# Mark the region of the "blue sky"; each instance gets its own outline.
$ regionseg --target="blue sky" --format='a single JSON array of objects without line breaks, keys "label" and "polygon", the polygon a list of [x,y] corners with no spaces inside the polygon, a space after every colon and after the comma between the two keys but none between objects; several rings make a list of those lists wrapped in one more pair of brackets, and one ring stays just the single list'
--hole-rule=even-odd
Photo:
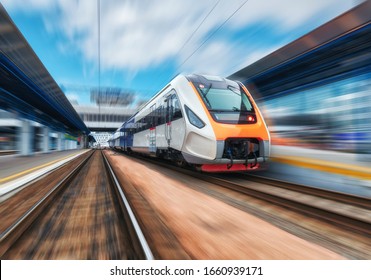
[{"label": "blue sky", "polygon": [[[136,92],[136,101],[150,98],[178,73],[200,73],[227,76],[244,67],[350,9],[361,2],[356,0],[195,0],[181,0],[100,0],[100,83],[102,87],[117,87]],[[1,2],[13,20],[55,80],[63,89],[68,98],[75,100],[82,105],[90,103],[88,88],[99,86],[98,41],[98,0],[2,0]]]}]

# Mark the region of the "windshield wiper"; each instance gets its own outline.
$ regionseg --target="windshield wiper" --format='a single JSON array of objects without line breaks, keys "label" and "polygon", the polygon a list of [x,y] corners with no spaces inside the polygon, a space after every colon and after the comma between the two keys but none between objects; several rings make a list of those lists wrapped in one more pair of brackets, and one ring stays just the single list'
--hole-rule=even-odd
[{"label": "windshield wiper", "polygon": [[205,93],[203,92],[204,97],[206,97],[206,96],[211,88],[212,87],[212,83],[211,82],[209,86],[206,90]]},{"label": "windshield wiper", "polygon": [[234,107],[236,109],[209,109],[209,112],[220,113],[228,113],[241,112],[238,108]]},{"label": "windshield wiper", "polygon": [[208,88],[207,88],[205,92],[204,93],[201,89],[201,92],[203,96],[203,97],[210,109],[212,108],[211,104],[209,100],[206,96],[211,88],[212,87],[212,83],[211,82]]},{"label": "windshield wiper", "polygon": [[253,112],[245,109],[239,109],[236,107],[231,108],[233,109],[209,109],[210,112],[223,113],[232,113],[237,112],[242,113]]},{"label": "windshield wiper", "polygon": [[241,91],[237,88],[234,87],[230,85],[228,85],[227,88],[234,93],[240,96],[241,96]]}]

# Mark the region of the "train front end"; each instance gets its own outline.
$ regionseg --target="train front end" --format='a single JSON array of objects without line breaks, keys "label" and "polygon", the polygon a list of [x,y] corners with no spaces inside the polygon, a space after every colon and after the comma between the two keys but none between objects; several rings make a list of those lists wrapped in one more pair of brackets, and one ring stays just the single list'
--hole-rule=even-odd
[{"label": "train front end", "polygon": [[[262,115],[248,90],[244,87],[241,83],[218,77],[198,75],[192,75],[187,77],[203,111],[198,110],[198,115],[205,116],[199,120],[207,126],[210,126],[208,130],[199,129],[197,138],[194,134],[198,132],[194,130],[188,134],[183,155],[187,162],[191,162],[201,170],[205,172],[220,172],[249,171],[258,170],[266,167],[270,152],[270,135]],[[195,148],[200,151],[197,155],[187,152]],[[200,141],[189,139],[192,137],[195,139],[199,138],[204,140]],[[197,113],[193,114],[197,117]],[[190,119],[189,112],[188,119]]]}]

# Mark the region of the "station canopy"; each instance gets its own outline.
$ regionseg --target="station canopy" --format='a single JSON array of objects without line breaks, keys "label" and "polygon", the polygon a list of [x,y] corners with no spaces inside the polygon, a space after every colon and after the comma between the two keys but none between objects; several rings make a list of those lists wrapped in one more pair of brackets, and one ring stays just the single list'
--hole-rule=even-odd
[{"label": "station canopy", "polygon": [[134,101],[135,97],[135,93],[134,92],[119,88],[115,87],[102,87],[98,88],[92,88],[90,92],[90,98],[92,102],[94,102],[99,105],[114,106],[126,106],[131,105]]},{"label": "station canopy", "polygon": [[0,109],[16,113],[19,117],[29,119],[40,123],[58,131],[67,132],[75,134],[81,132],[88,135],[90,132],[62,91],[11,19],[2,5],[0,3]]},{"label": "station canopy", "polygon": [[363,72],[369,73],[371,57],[371,1],[366,1],[292,42],[229,76],[228,78],[235,80],[239,80],[249,87],[259,92],[259,96],[263,99],[304,86],[315,86],[319,83],[329,83],[334,81],[334,79],[344,79]]}]

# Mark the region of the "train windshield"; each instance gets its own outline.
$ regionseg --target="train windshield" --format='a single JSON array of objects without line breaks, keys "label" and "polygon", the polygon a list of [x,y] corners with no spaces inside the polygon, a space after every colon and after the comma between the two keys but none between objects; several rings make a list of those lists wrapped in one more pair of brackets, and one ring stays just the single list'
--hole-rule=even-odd
[{"label": "train windshield", "polygon": [[241,88],[241,87],[237,88],[230,85],[225,88],[213,88],[211,84],[207,85],[199,84],[197,88],[205,104],[210,111],[236,112],[249,112],[253,111],[253,107],[247,96]]},{"label": "train windshield", "polygon": [[237,124],[248,123],[255,123],[256,119],[253,107],[248,97],[242,88],[236,84],[236,86],[230,85],[218,88],[214,87],[212,83],[208,84],[204,84],[200,83],[195,85],[206,106],[211,114],[215,121],[225,123]]}]

